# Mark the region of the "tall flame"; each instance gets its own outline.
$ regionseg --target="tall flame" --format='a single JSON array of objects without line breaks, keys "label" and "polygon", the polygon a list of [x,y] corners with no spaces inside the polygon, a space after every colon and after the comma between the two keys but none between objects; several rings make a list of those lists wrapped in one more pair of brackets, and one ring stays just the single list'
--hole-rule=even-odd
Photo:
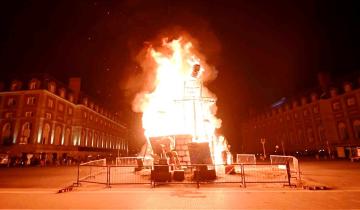
[{"label": "tall flame", "polygon": [[221,121],[215,116],[216,112],[216,97],[204,85],[205,77],[206,73],[210,74],[213,69],[205,68],[209,66],[203,61],[199,57],[193,48],[193,44],[183,38],[170,41],[164,38],[161,48],[157,50],[151,46],[147,50],[147,54],[155,63],[154,90],[139,94],[135,97],[134,105],[140,107],[140,111],[143,112],[142,123],[147,138],[154,137],[185,134],[186,135],[193,135],[193,142],[209,142],[216,163],[221,162],[221,152],[226,149],[226,144],[223,138],[217,138],[215,135],[215,129],[221,127]]}]

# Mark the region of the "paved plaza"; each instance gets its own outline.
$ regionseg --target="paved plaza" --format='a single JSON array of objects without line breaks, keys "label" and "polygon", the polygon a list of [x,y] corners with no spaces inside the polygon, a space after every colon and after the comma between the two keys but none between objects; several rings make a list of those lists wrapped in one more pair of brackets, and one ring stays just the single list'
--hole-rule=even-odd
[{"label": "paved plaza", "polygon": [[149,185],[119,185],[108,188],[102,185],[92,184],[85,184],[69,192],[57,193],[60,188],[67,186],[76,180],[77,167],[25,168],[0,168],[0,204],[0,208],[57,209],[359,209],[360,203],[360,164],[347,161],[301,161],[300,165],[304,185],[325,185],[331,190],[306,190],[301,187],[295,188],[284,187],[278,184],[274,185],[248,184],[246,189],[236,184],[204,184],[198,189],[193,185],[161,185],[152,189]]}]

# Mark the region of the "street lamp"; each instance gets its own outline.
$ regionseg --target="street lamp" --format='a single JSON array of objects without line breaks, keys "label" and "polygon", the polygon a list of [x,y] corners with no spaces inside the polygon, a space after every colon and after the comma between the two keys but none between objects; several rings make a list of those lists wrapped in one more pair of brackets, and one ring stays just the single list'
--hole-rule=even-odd
[{"label": "street lamp", "polygon": [[260,141],[262,145],[263,149],[263,155],[264,159],[266,159],[266,155],[265,146],[265,142],[266,142],[265,138],[261,138]]}]

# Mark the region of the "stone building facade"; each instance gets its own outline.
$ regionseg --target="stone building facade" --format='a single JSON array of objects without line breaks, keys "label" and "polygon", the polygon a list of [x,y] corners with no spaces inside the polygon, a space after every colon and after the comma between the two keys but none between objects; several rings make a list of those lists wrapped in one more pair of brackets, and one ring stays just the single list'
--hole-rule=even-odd
[{"label": "stone building facade", "polygon": [[352,155],[353,149],[360,146],[360,88],[353,89],[351,83],[346,82],[343,86],[343,90],[340,95],[335,87],[330,90],[330,96],[321,100],[315,92],[308,97],[302,97],[300,103],[296,101],[279,108],[270,110],[269,112],[255,116],[246,121],[241,124],[241,131],[243,142],[243,149],[245,152],[258,153],[263,154],[263,149],[261,139],[265,139],[265,150],[267,154],[290,154],[294,155],[299,154],[317,154],[322,152],[326,154],[336,154],[341,157],[348,157]]},{"label": "stone building facade", "polygon": [[47,78],[39,79],[33,78],[29,81],[25,82],[17,80],[12,81],[8,89],[4,88],[0,91],[0,153],[5,153],[11,156],[22,156],[30,154],[39,159],[46,159],[49,161],[62,160],[70,158],[78,160],[85,160],[91,157],[106,156],[114,156],[126,154],[128,148],[127,135],[127,129],[120,120],[118,115],[112,114],[103,108],[91,101],[85,96],[80,94],[80,84],[81,80],[78,78],[71,78],[68,87],[60,84],[54,80]]}]

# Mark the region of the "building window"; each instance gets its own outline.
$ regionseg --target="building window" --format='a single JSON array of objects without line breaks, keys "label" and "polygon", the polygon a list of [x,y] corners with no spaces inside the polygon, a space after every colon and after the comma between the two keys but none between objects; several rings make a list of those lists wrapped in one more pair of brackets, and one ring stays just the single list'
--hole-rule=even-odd
[{"label": "building window", "polygon": [[12,112],[8,112],[6,113],[5,114],[5,118],[8,119],[13,117],[13,113]]},{"label": "building window", "polygon": [[12,127],[10,123],[8,122],[9,123],[5,123],[2,128],[2,134],[1,132],[2,137],[1,135],[2,144],[7,145],[8,145],[12,144],[12,134],[11,136],[12,131]]},{"label": "building window", "polygon": [[360,139],[360,120],[355,120],[353,123],[353,125],[355,136],[357,139]]},{"label": "building window", "polygon": [[81,141],[80,139],[81,143],[81,145],[80,142],[77,144],[84,146],[84,144],[86,141],[86,131],[84,128],[81,132]]},{"label": "building window", "polygon": [[49,108],[53,108],[54,106],[54,100],[52,99],[48,99],[47,104],[47,105]]},{"label": "building window", "polygon": [[61,138],[62,130],[60,126],[56,126],[55,131],[55,136],[53,137],[55,137],[54,141],[55,139],[54,143],[55,142],[54,144],[56,145],[60,145],[61,141]]},{"label": "building window", "polygon": [[93,119],[93,116],[91,114],[90,116],[90,121],[94,120]]},{"label": "building window", "polygon": [[63,112],[64,108],[64,105],[60,103],[58,105],[58,110],[61,112]]},{"label": "building window", "polygon": [[63,88],[58,92],[60,93],[60,97],[65,98],[65,90]]},{"label": "building window", "polygon": [[340,110],[341,109],[340,102],[334,102],[332,105],[333,110]]},{"label": "building window", "polygon": [[70,128],[67,128],[65,131],[65,143],[64,141],[63,145],[70,145],[71,132]]},{"label": "building window", "polygon": [[83,98],[83,103],[86,107],[88,104],[88,99],[87,98]]},{"label": "building window", "polygon": [[72,115],[73,113],[73,109],[72,108],[68,108],[68,115]]},{"label": "building window", "polygon": [[346,124],[342,122],[338,123],[338,129],[340,140],[345,141],[343,140],[347,140],[349,139],[349,135],[346,127]]},{"label": "building window", "polygon": [[29,141],[31,130],[31,124],[29,122],[25,122],[27,123],[24,123],[22,127],[20,141],[19,143],[21,144],[25,144],[29,143]]},{"label": "building window", "polygon": [[10,86],[12,92],[13,91],[14,91],[22,89],[21,88],[21,82],[17,80],[13,81],[11,84],[11,88]]},{"label": "building window", "polygon": [[15,106],[16,102],[14,98],[9,98],[7,102],[7,105],[10,106]]},{"label": "building window", "polygon": [[26,104],[29,105],[34,105],[35,103],[36,98],[32,96],[28,97],[27,98]]},{"label": "building window", "polygon": [[16,82],[13,82],[11,85],[11,89],[12,91],[17,90],[17,86],[18,86]]},{"label": "building window", "polygon": [[347,106],[354,106],[356,103],[355,97],[350,97],[352,98],[347,98],[346,102],[347,104]]},{"label": "building window", "polygon": [[45,113],[46,120],[47,119],[49,119],[50,120],[52,116],[51,117],[51,113]]},{"label": "building window", "polygon": [[92,136],[92,132],[90,131],[88,131],[88,138],[85,146],[92,146],[93,142],[91,141],[93,141]]},{"label": "building window", "polygon": [[32,112],[28,111],[29,112],[25,112],[25,117],[32,117],[33,116]]},{"label": "building window", "polygon": [[53,93],[55,93],[56,89],[56,87],[55,83],[51,82],[50,84],[49,82],[48,89],[49,91]]},{"label": "building window", "polygon": [[50,125],[47,123],[45,123],[43,127],[42,134],[42,144],[49,144],[50,140],[49,142],[50,134]]},{"label": "building window", "polygon": [[87,117],[87,112],[84,111],[83,114],[83,118],[86,119]]},{"label": "building window", "polygon": [[69,95],[69,100],[72,104],[74,101],[74,97],[71,93],[71,95]]},{"label": "building window", "polygon": [[37,84],[36,81],[31,81],[29,87],[30,90],[33,90],[37,88]]}]

